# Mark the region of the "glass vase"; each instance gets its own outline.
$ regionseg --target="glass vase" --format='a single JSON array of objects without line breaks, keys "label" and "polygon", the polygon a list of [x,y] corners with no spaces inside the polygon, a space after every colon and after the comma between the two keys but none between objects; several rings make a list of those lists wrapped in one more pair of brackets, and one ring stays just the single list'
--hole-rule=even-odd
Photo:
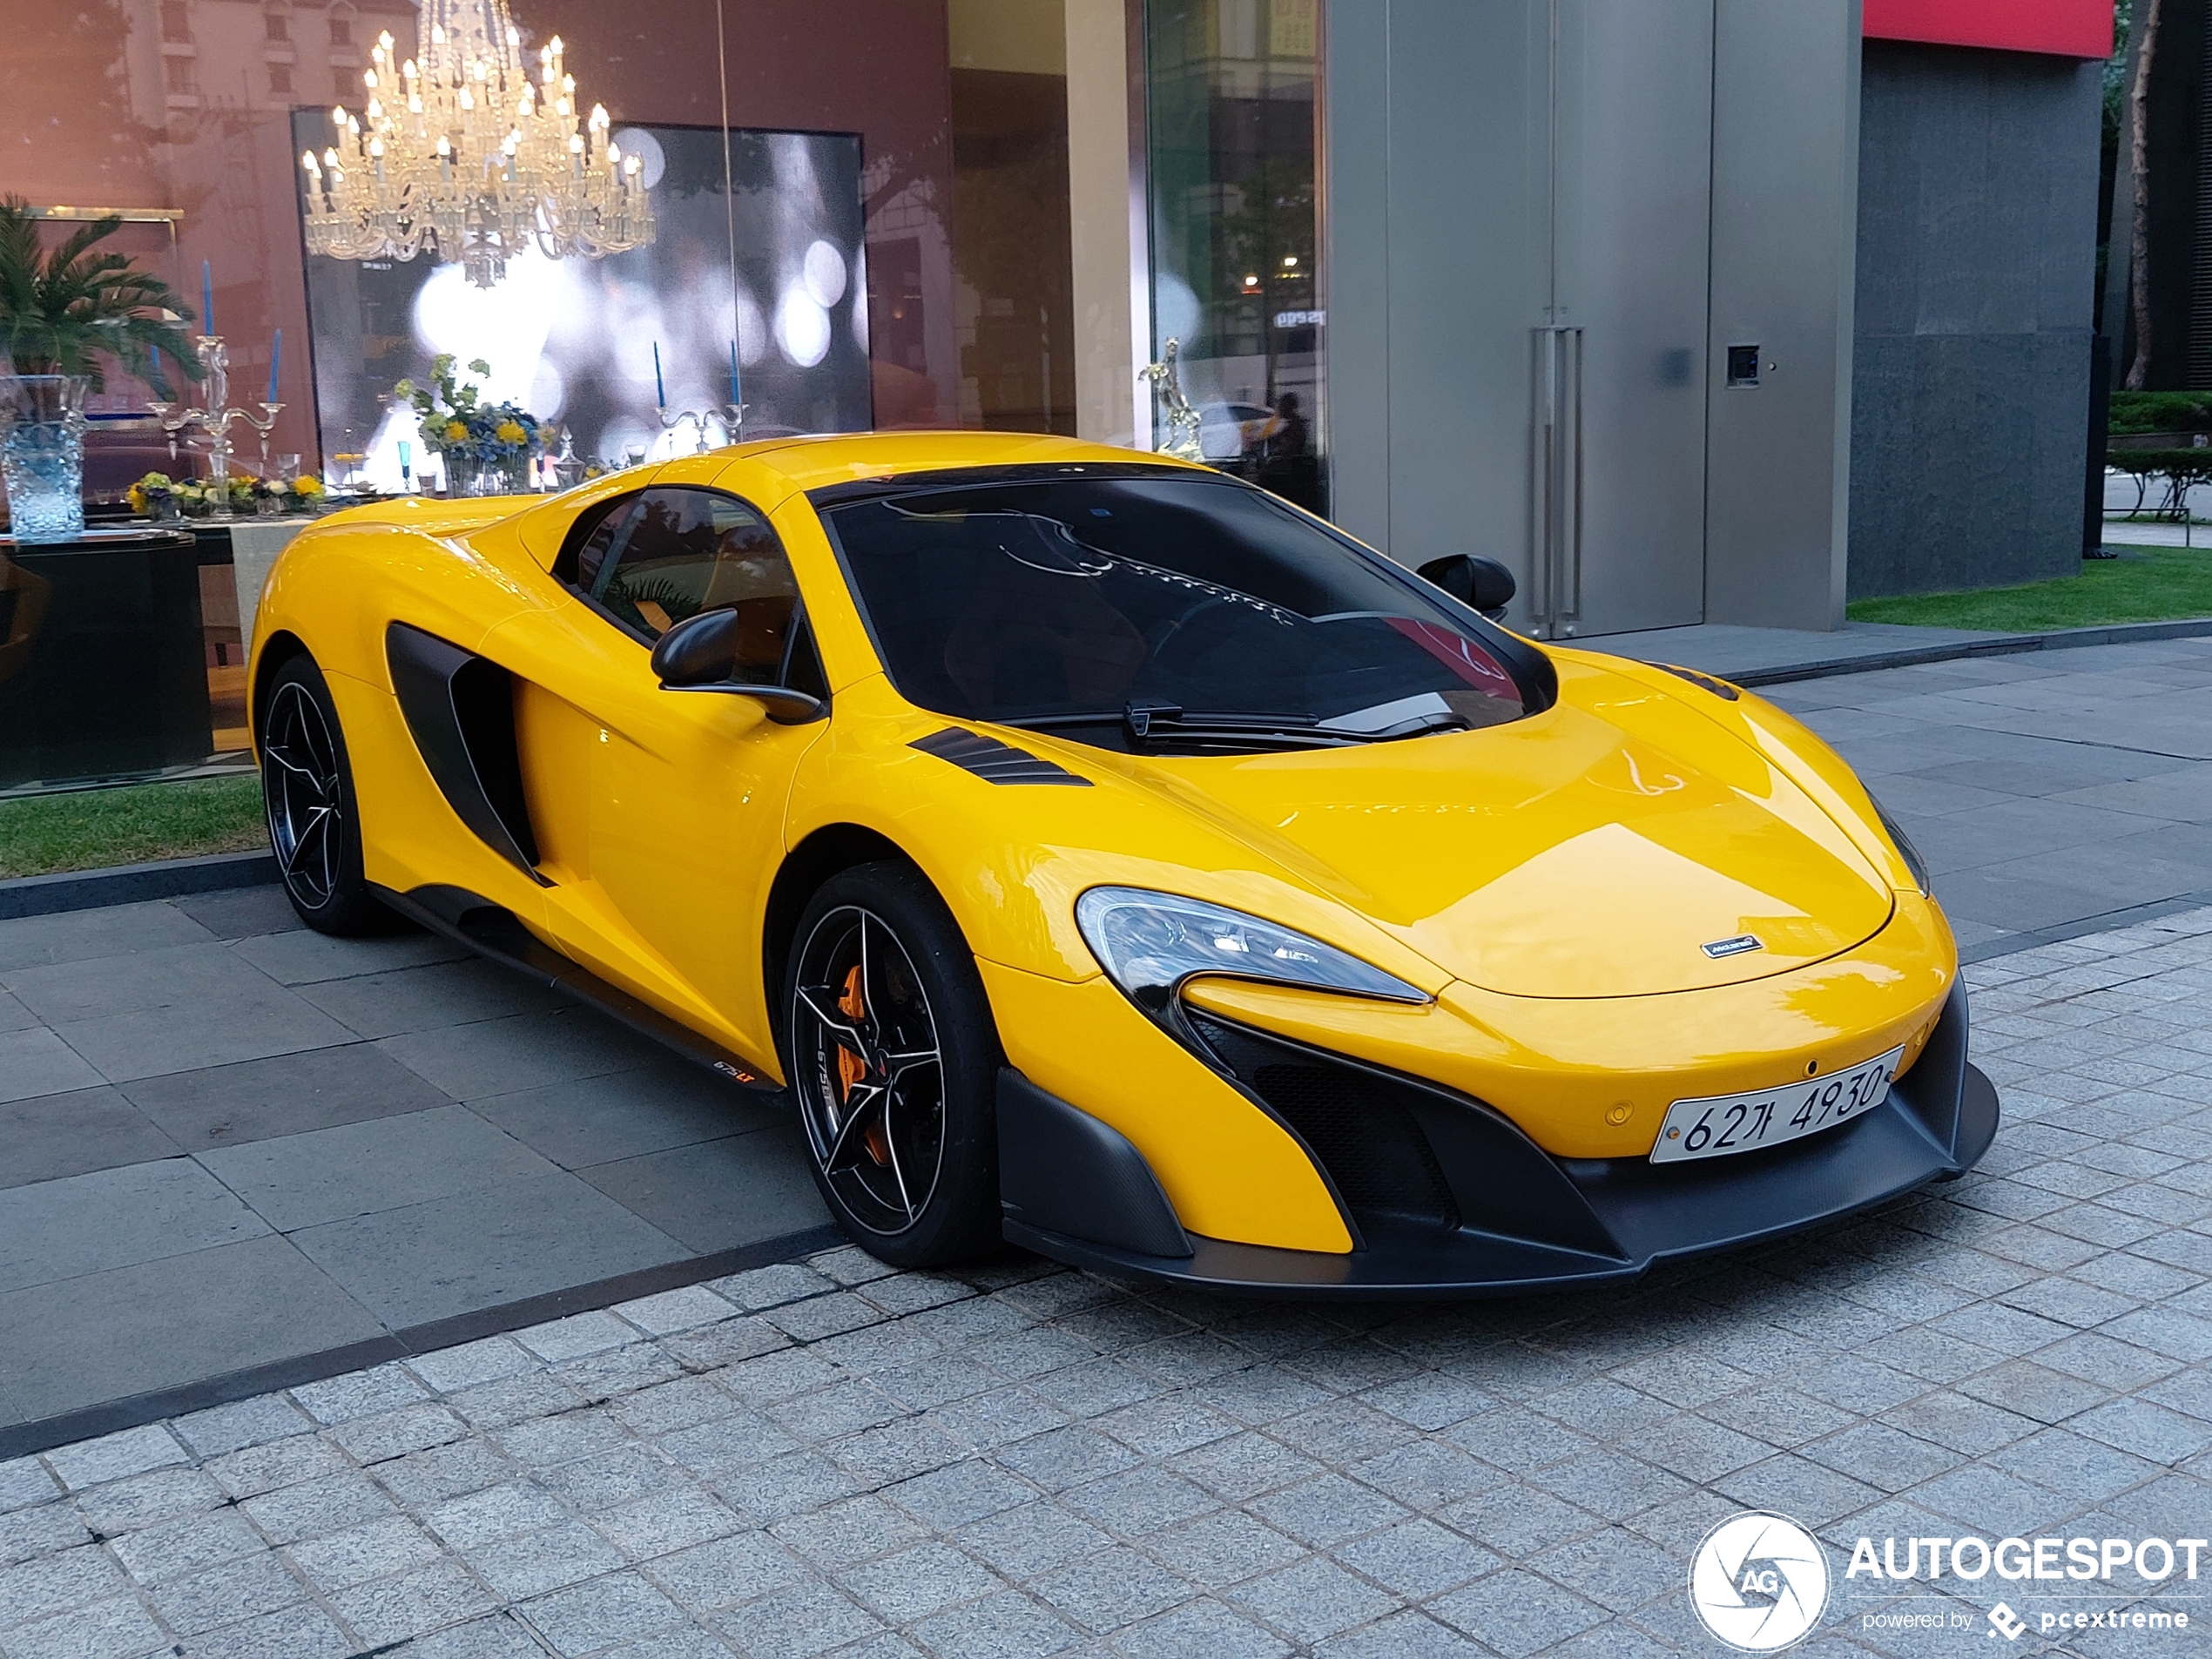
[{"label": "glass vase", "polygon": [[64,543],[82,538],[84,528],[83,476],[85,424],[82,412],[88,383],[84,376],[52,374],[0,374],[0,483],[4,483],[14,537],[22,544]]},{"label": "glass vase", "polygon": [[509,457],[481,460],[461,459],[455,466],[462,496],[482,497],[529,494],[528,469],[529,461],[525,455]]}]

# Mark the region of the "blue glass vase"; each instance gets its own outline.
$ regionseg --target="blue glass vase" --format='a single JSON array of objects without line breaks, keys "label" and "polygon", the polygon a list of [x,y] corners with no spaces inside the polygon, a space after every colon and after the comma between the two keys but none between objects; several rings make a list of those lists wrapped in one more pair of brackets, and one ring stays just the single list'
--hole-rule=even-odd
[{"label": "blue glass vase", "polygon": [[88,384],[85,377],[57,374],[0,375],[0,482],[4,484],[14,538],[20,544],[64,543],[82,538],[84,528],[83,487],[84,423],[83,408]]}]

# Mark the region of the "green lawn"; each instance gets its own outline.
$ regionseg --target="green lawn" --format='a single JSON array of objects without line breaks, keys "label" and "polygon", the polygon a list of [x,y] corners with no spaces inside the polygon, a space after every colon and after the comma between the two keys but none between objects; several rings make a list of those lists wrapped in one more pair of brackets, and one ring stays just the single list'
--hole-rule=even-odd
[{"label": "green lawn", "polygon": [[1847,615],[1852,621],[2013,632],[2031,632],[2127,622],[2160,621],[2212,617],[2212,550],[2155,547],[2131,550],[2141,556],[2084,563],[2080,576],[2018,586],[1966,592],[1864,599],[1850,604]]},{"label": "green lawn", "polygon": [[11,878],[249,849],[266,845],[259,777],[240,776],[162,783],[0,800],[0,878]]}]

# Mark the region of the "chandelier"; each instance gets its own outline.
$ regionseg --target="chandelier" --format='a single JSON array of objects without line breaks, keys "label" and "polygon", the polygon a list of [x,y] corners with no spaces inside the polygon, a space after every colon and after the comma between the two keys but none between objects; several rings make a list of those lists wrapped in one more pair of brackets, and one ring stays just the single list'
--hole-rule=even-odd
[{"label": "chandelier", "polygon": [[309,252],[350,260],[411,260],[428,245],[440,262],[461,263],[470,283],[489,288],[503,277],[507,260],[531,242],[550,258],[599,258],[652,242],[656,228],[637,156],[624,156],[609,137],[609,116],[599,105],[579,124],[574,78],[566,72],[557,35],[539,53],[536,82],[525,71],[519,37],[503,0],[422,0],[427,37],[421,58],[395,64],[394,36],[382,32],[363,78],[368,95],[362,118],[334,108],[334,142],[320,156],[304,151],[306,242]]}]

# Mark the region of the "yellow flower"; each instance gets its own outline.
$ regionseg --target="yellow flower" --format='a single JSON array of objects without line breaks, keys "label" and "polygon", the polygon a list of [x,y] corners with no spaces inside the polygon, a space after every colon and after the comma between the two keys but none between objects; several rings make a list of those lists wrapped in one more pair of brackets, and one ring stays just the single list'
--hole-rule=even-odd
[{"label": "yellow flower", "polygon": [[314,475],[303,475],[294,480],[291,487],[293,493],[303,499],[312,500],[324,494],[324,487],[318,477]]},{"label": "yellow flower", "polygon": [[523,426],[512,420],[502,422],[496,429],[495,435],[501,442],[511,444],[519,444],[528,441],[529,434]]},{"label": "yellow flower", "polygon": [[126,499],[133,512],[144,514],[146,510],[146,500],[143,486],[134,483],[128,489]]},{"label": "yellow flower", "polygon": [[462,421],[454,421],[447,424],[444,435],[450,442],[463,442],[469,437],[468,428]]}]

